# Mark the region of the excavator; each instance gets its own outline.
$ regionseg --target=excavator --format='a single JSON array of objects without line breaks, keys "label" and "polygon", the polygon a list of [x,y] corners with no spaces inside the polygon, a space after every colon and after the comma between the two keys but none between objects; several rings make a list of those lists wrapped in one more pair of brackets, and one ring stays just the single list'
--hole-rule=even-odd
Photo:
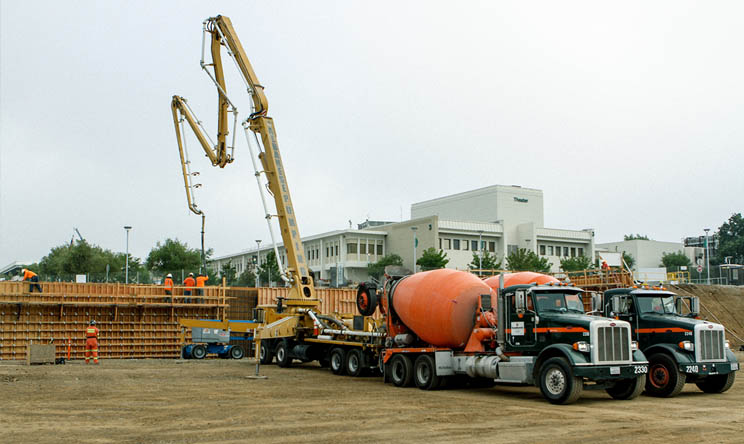
[{"label": "excavator", "polygon": [[[202,261],[204,261],[204,213],[197,205],[192,191],[201,185],[193,183],[193,178],[200,173],[192,171],[183,135],[186,122],[190,126],[211,164],[222,168],[233,162],[238,111],[233,101],[228,97],[222,60],[223,47],[237,67],[252,102],[252,111],[241,124],[248,144],[258,186],[276,257],[280,257],[274,234],[272,219],[277,218],[287,258],[286,268],[277,260],[282,279],[290,288],[285,300],[286,308],[277,310],[284,318],[298,310],[306,310],[317,306],[319,302],[316,296],[312,277],[308,268],[279,148],[273,119],[267,116],[268,102],[264,93],[264,87],[259,81],[229,18],[218,14],[203,21],[201,66],[215,85],[218,93],[218,128],[215,144],[183,96],[173,95],[171,106],[186,191],[188,207],[194,213],[202,216]],[[264,191],[265,185],[273,198],[276,215],[270,212]],[[232,113],[232,132],[231,145],[228,145],[230,115]],[[211,63],[206,62],[207,41],[210,47]],[[254,144],[257,148],[261,170],[255,161]],[[263,174],[266,184],[260,179]]]}]

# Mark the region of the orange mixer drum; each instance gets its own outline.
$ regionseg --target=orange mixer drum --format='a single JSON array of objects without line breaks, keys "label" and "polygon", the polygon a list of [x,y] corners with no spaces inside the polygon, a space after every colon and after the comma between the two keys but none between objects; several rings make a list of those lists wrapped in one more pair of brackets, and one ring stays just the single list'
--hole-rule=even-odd
[{"label": "orange mixer drum", "polygon": [[[518,272],[514,273],[504,273],[504,288],[508,287],[512,285],[528,284],[537,283],[538,285],[547,284],[552,282],[556,283],[560,282],[555,277],[539,273],[531,272]],[[498,290],[499,286],[499,276],[495,276],[485,280],[485,283],[495,290]]]},{"label": "orange mixer drum", "polygon": [[473,274],[467,272],[448,269],[439,269],[431,271],[418,273],[404,279],[397,285],[393,294],[393,306],[400,319],[423,340],[435,346],[457,348],[465,345],[473,329],[479,296],[483,294],[491,294],[491,288]]}]

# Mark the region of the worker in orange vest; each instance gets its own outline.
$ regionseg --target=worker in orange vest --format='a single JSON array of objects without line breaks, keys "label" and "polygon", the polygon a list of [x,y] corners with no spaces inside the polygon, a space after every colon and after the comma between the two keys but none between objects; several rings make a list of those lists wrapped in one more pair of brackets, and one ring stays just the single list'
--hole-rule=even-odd
[{"label": "worker in orange vest", "polygon": [[[208,278],[209,277],[202,273],[201,273],[197,276],[196,280],[197,294],[198,296],[202,296],[204,295],[204,291],[205,283],[208,279]],[[204,298],[199,298],[199,303],[204,303]]]},{"label": "worker in orange vest", "polygon": [[610,268],[610,267],[607,263],[607,262],[603,260],[601,265],[601,269],[605,271],[609,270]]},{"label": "worker in orange vest", "polygon": [[[174,283],[172,279],[172,274],[168,273],[164,281],[165,294],[169,296],[172,296],[172,294]],[[172,298],[168,297],[164,299],[167,302],[172,302]]]},{"label": "worker in orange vest", "polygon": [[35,287],[40,294],[43,291],[38,283],[39,282],[38,275],[32,271],[24,268],[22,269],[23,277],[22,281],[27,281],[31,282],[29,288],[29,292],[32,293]]},{"label": "worker in orange vest", "polygon": [[99,331],[96,325],[96,320],[91,320],[86,330],[86,338],[85,359],[85,363],[89,365],[90,358],[92,353],[94,364],[98,364],[98,339]]},{"label": "worker in orange vest", "polygon": [[[194,278],[194,274],[189,272],[189,276],[183,281],[183,284],[187,287],[184,291],[184,295],[187,296],[191,296],[193,287],[195,286],[196,282]],[[191,303],[191,298],[184,298],[184,302],[187,303]]]}]

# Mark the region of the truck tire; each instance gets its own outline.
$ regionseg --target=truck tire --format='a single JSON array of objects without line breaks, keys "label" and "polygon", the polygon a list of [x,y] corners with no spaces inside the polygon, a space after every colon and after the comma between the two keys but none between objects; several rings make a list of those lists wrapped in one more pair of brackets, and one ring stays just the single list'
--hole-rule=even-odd
[{"label": "truck tire", "polygon": [[289,346],[289,341],[286,339],[281,339],[278,343],[275,349],[275,354],[278,367],[286,368],[291,366],[292,359],[289,354],[290,347]]},{"label": "truck tire", "polygon": [[434,359],[429,354],[425,354],[418,357],[415,362],[413,367],[415,384],[419,389],[426,390],[430,390],[439,389],[441,382],[441,377],[436,374],[436,368]]},{"label": "truck tire", "polygon": [[686,375],[678,370],[676,361],[664,353],[657,353],[649,357],[649,370],[645,387],[645,391],[648,395],[658,397],[673,397],[679,394],[682,390],[686,382]]},{"label": "truck tire", "polygon": [[197,344],[192,347],[191,352],[191,356],[195,359],[204,359],[207,353],[206,347],[205,346],[201,344]]},{"label": "truck tire", "polygon": [[345,362],[346,368],[346,372],[348,375],[356,377],[361,376],[364,370],[364,359],[360,349],[354,348],[349,350],[346,354],[346,358]]},{"label": "truck tire", "polygon": [[413,365],[410,357],[404,354],[398,353],[391,358],[390,363],[390,377],[394,385],[398,387],[408,387],[412,386],[413,380]]},{"label": "truck tire", "polygon": [[274,354],[272,349],[267,341],[263,340],[260,344],[260,351],[259,358],[260,364],[267,365],[272,363],[274,358]]},{"label": "truck tire", "polygon": [[239,345],[235,345],[230,348],[230,350],[229,355],[231,359],[235,359],[238,360],[243,358],[245,353],[243,347]]},{"label": "truck tire", "polygon": [[709,376],[701,380],[696,382],[697,387],[705,393],[721,393],[725,392],[731,388],[735,380],[735,372],[732,372],[725,375],[719,375]]},{"label": "truck tire", "polygon": [[360,285],[357,292],[356,302],[357,308],[362,316],[369,316],[373,315],[377,307],[378,303],[377,293],[376,295],[375,289]]},{"label": "truck tire", "polygon": [[333,374],[339,375],[344,374],[346,365],[346,353],[344,349],[339,347],[331,349],[330,356],[330,367]]},{"label": "truck tire", "polygon": [[613,387],[606,389],[606,391],[612,398],[620,400],[629,400],[638,397],[643,391],[645,387],[646,378],[645,374],[631,379],[625,379],[617,382]]},{"label": "truck tire", "polygon": [[569,404],[574,402],[580,397],[583,390],[583,382],[581,378],[574,376],[571,368],[567,360],[562,357],[554,357],[545,361],[540,369],[539,376],[539,384],[542,394],[550,403],[557,404]]}]

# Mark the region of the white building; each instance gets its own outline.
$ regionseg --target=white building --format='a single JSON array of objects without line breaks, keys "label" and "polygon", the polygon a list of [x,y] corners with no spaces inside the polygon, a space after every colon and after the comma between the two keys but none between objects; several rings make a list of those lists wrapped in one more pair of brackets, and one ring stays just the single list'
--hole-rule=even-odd
[{"label": "white building", "polygon": [[[561,259],[580,256],[594,257],[593,230],[569,230],[544,227],[543,198],[541,190],[510,186],[497,185],[412,204],[411,220],[396,223],[368,221],[353,229],[337,230],[303,238],[308,265],[317,283],[333,285],[358,282],[368,279],[367,265],[390,253],[401,255],[404,267],[414,269],[414,250],[417,259],[426,248],[443,249],[449,259],[448,268],[466,269],[473,260],[473,253],[482,249],[495,255],[502,263],[508,254],[520,248],[525,248],[548,259],[554,271],[558,271]],[[239,273],[252,268],[255,257],[261,256],[261,264],[271,247],[263,244],[259,251],[255,248],[213,259],[210,267],[219,271],[229,260]],[[279,247],[281,263],[286,264],[283,247]],[[418,246],[414,248],[414,235],[418,241]]]},{"label": "white building", "polygon": [[596,249],[600,252],[605,251],[622,253],[623,252],[630,254],[636,262],[632,268],[636,270],[643,269],[657,268],[661,266],[662,258],[665,253],[677,253],[681,251],[686,254],[693,264],[697,263],[695,255],[696,249],[693,247],[685,247],[682,242],[669,242],[650,240],[635,239],[624,241],[596,244]]}]

